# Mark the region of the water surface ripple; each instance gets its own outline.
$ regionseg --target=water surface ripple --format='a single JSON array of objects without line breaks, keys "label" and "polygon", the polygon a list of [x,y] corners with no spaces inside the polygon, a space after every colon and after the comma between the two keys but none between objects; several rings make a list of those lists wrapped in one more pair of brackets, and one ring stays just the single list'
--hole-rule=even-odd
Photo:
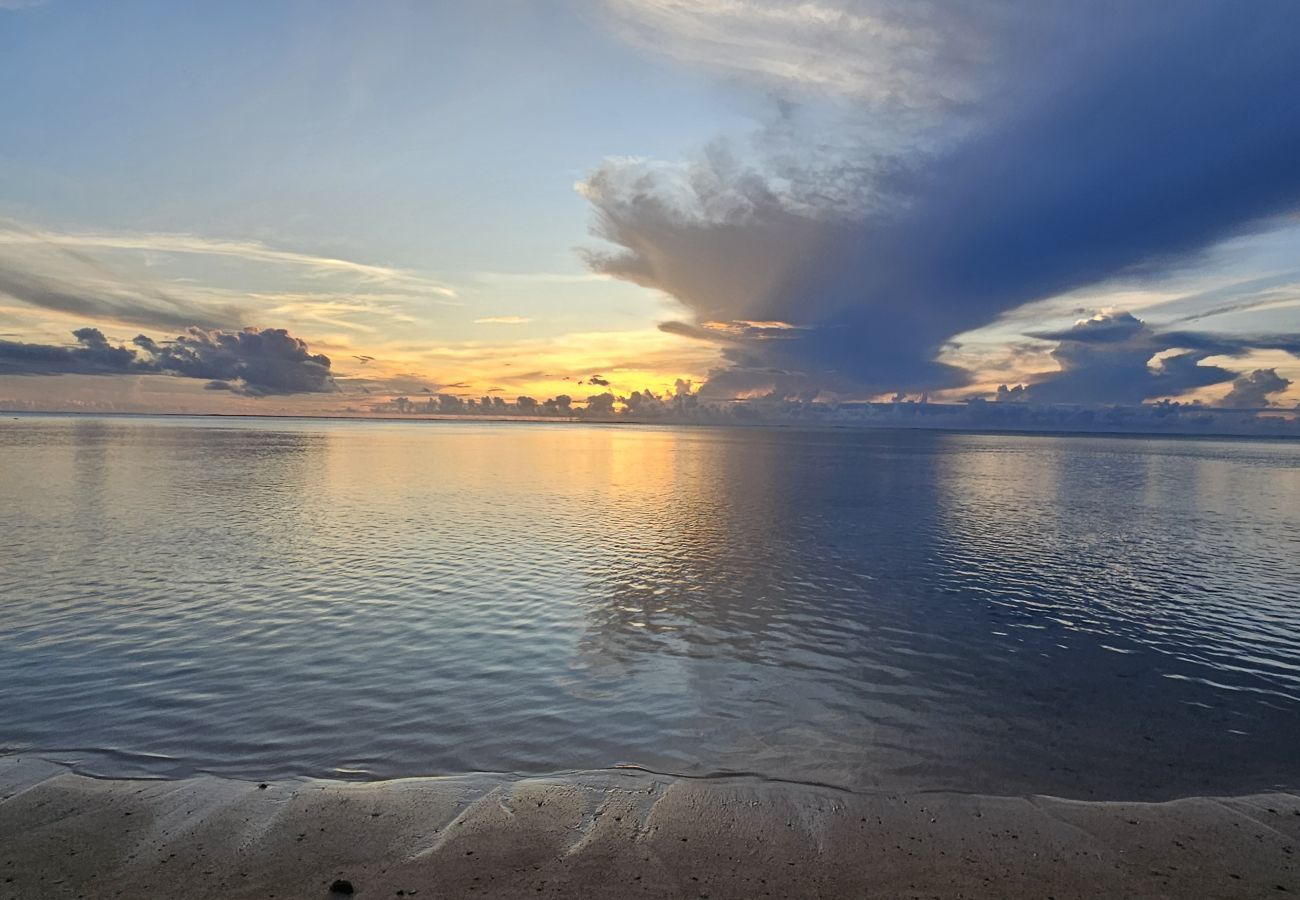
[{"label": "water surface ripple", "polygon": [[1241,441],[829,431],[672,429],[538,424],[26,417],[0,423],[0,749],[48,754],[101,774],[382,777],[484,771],[536,773],[629,764],[688,775],[739,772],[867,790],[947,789],[1095,797],[1158,797],[1300,786],[1300,445]]}]

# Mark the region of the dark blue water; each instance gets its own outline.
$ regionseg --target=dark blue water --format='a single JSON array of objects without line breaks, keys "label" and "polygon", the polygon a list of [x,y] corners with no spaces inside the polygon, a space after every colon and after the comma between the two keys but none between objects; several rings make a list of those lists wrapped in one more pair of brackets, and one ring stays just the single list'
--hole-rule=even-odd
[{"label": "dark blue water", "polygon": [[1300,445],[1279,443],[878,432],[630,428],[617,426],[30,417],[0,420],[0,749],[47,754],[101,774],[383,777],[480,771],[535,773],[630,764],[683,775],[740,772],[861,789],[1043,792],[1082,797],[1154,797],[1300,786]]}]

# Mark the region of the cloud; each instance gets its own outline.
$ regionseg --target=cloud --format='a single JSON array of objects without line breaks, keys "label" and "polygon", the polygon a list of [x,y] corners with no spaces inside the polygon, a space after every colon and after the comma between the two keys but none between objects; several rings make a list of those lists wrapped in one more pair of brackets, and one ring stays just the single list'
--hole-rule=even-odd
[{"label": "cloud", "polygon": [[[436,296],[439,303],[452,303],[456,292],[441,283],[409,271],[270,247],[260,242],[215,239],[186,234],[152,233],[59,232],[32,227],[13,220],[0,219],[0,293],[38,308],[86,318],[119,322],[150,328],[184,329],[193,326],[206,329],[237,330],[253,318],[248,305],[276,303],[270,314],[288,314],[333,326],[362,330],[368,329],[339,317],[365,312],[403,318],[384,309],[388,304]],[[313,293],[265,294],[227,291],[193,285],[159,287],[148,267],[139,265],[140,257],[150,260],[173,254],[227,258],[262,267],[286,268],[317,283],[326,280],[348,292],[345,297]],[[122,251],[136,256],[124,260]]]},{"label": "cloud", "polygon": [[127,373],[137,371],[138,358],[135,351],[124,347],[112,347],[99,329],[81,328],[72,333],[77,340],[75,345],[66,347],[6,341],[0,341],[0,374],[98,374]]},{"label": "cloud", "polygon": [[474,320],[474,324],[500,324],[511,325],[524,324],[533,321],[532,318],[513,315],[506,315],[504,316],[495,316],[479,318]]},{"label": "cloud", "polygon": [[83,272],[71,279],[38,274],[18,268],[12,261],[0,258],[0,295],[7,295],[33,307],[95,319],[105,319],[149,327],[186,328],[193,326],[210,328],[239,327],[246,314],[245,309],[233,304],[203,305],[187,302],[157,288],[121,282],[118,278],[91,270],[91,278]]},{"label": "cloud", "polygon": [[[610,0],[603,5],[607,20],[617,35],[637,47],[684,63],[760,80],[770,85],[823,90],[865,98],[899,107],[950,105],[970,95],[972,82],[980,75],[979,65],[991,50],[976,21],[955,7],[946,21],[927,17],[923,4],[798,2],[770,0]],[[942,71],[936,71],[935,59],[943,61]]]},{"label": "cloud", "polygon": [[1152,404],[1116,404],[1094,405],[1039,403],[1026,400],[1023,389],[1007,389],[1000,398],[1017,402],[992,402],[977,398],[963,403],[937,403],[900,397],[890,402],[820,402],[768,396],[741,403],[710,400],[682,379],[669,391],[636,390],[622,396],[609,391],[577,400],[562,394],[543,401],[523,394],[511,402],[499,397],[463,398],[440,393],[417,402],[404,395],[373,403],[367,411],[381,415],[474,417],[478,416],[576,419],[589,421],[726,425],[807,425],[823,427],[965,429],[1051,432],[1219,434],[1300,437],[1300,414],[1263,413],[1255,409],[1230,409],[1166,400]]},{"label": "cloud", "polygon": [[508,272],[480,271],[473,274],[474,280],[487,284],[588,284],[599,283],[605,279],[598,274],[589,272],[570,273],[562,272]]},{"label": "cloud", "polygon": [[[1300,204],[1300,111],[1291,86],[1300,81],[1300,59],[1290,37],[1300,25],[1300,6],[1266,1],[1244,7],[1230,3],[1110,5],[1103,11],[1058,2],[1008,16],[988,4],[917,5],[942,32],[954,22],[971,22],[989,46],[1002,47],[988,90],[962,107],[969,126],[938,137],[918,131],[910,141],[864,139],[829,165],[817,147],[792,145],[758,163],[744,164],[717,146],[690,164],[666,164],[633,159],[607,159],[578,187],[593,208],[593,233],[611,246],[584,252],[591,270],[666,292],[682,302],[693,321],[667,327],[706,340],[704,323],[775,320],[799,326],[784,335],[713,334],[728,365],[712,374],[705,390],[719,397],[771,390],[790,397],[829,391],[845,396],[960,387],[968,374],[935,360],[947,342],[1021,305],[1136,272],[1156,272],[1191,261],[1216,242],[1261,227]],[[779,18],[777,4],[709,2],[696,17],[692,5],[664,1],[625,6],[688,31],[733,15]],[[846,28],[835,46],[865,59],[894,39],[865,27],[858,33]],[[947,62],[935,51],[904,42],[918,57],[907,78],[946,83]],[[846,4],[835,9],[897,20],[908,33],[926,25],[892,4]],[[1168,386],[1211,377],[1197,359],[1166,360]],[[783,133],[798,137],[799,104],[782,104]],[[882,110],[880,99],[857,94],[866,120]],[[831,22],[833,9],[811,6],[806,15]]]},{"label": "cloud", "polygon": [[1070,329],[1032,333],[1030,337],[1058,342],[1051,354],[1061,369],[1025,387],[1025,397],[1037,402],[1096,403],[1139,403],[1149,398],[1177,396],[1188,391],[1233,380],[1237,373],[1221,366],[1202,364],[1210,357],[1239,357],[1254,349],[1282,350],[1300,356],[1300,334],[1237,336],[1199,332],[1156,329],[1126,311],[1104,313],[1076,322]]},{"label": "cloud", "polygon": [[47,232],[40,232],[12,221],[0,220],[0,293],[42,309],[95,319],[105,319],[158,328],[238,328],[247,312],[235,303],[193,303],[177,297],[159,287],[126,277],[108,265]]},{"label": "cloud", "polygon": [[1231,391],[1221,400],[1220,405],[1231,408],[1267,408],[1270,404],[1269,395],[1283,392],[1292,384],[1290,380],[1278,375],[1274,368],[1255,370],[1234,380]]},{"label": "cloud", "polygon": [[1158,366],[1148,365],[1153,357],[1170,347],[1169,341],[1127,312],[1110,315],[1100,315],[1080,322],[1066,332],[1035,334],[1042,339],[1060,341],[1051,354],[1060,366],[1060,372],[1029,386],[1026,395],[1034,401],[1084,403],[1139,403],[1151,397],[1176,396],[1189,390],[1232,380],[1234,373],[1221,367],[1198,365],[1210,354],[1203,351],[1186,351],[1164,358]]},{"label": "cloud", "polygon": [[322,354],[312,354],[304,341],[290,335],[283,329],[250,329],[237,332],[208,331],[194,329],[161,346],[136,338],[137,344],[150,353],[158,370],[185,377],[208,379],[234,384],[238,392],[252,396],[278,394],[331,392],[336,389],[330,371],[330,359]]},{"label": "cloud", "polygon": [[456,294],[451,287],[422,277],[406,270],[333,257],[298,252],[272,247],[260,241],[211,238],[185,233],[146,232],[59,232],[23,226],[11,220],[0,220],[0,245],[17,246],[41,245],[94,250],[122,250],[205,255],[236,258],[247,261],[292,266],[320,274],[347,274],[382,282],[419,284],[430,292],[453,298]]},{"label": "cloud", "polygon": [[306,343],[282,329],[247,329],[237,332],[211,331],[193,328],[172,340],[158,342],[142,334],[133,339],[132,346],[113,346],[98,328],[82,328],[73,333],[78,343],[67,347],[0,340],[0,375],[88,374],[92,375],[159,374],[207,380],[207,389],[232,391],[247,396],[333,392],[337,389],[330,371],[330,359],[322,354],[312,354]]}]

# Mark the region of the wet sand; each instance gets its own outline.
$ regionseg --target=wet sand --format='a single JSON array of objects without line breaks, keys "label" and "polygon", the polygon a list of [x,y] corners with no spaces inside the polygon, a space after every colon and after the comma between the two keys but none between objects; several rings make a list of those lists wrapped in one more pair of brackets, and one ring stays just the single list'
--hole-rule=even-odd
[{"label": "wet sand", "polygon": [[254,783],[207,777],[175,781],[89,779],[39,759],[0,758],[0,898],[327,898],[335,881],[349,881],[357,897],[890,897],[1255,897],[1300,895],[1300,795],[1273,793],[1231,798],[1187,798],[1164,803],[1082,802],[1042,797],[1004,797],[939,793],[884,795],[743,779],[695,780],[619,771],[517,779],[477,776],[354,783],[312,780]]}]

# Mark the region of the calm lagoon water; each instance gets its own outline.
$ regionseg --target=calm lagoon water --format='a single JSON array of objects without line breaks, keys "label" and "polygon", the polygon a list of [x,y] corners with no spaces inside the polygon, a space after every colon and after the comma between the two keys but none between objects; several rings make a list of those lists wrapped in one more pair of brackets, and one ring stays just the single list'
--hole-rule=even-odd
[{"label": "calm lagoon water", "polygon": [[538,773],[628,765],[691,776],[737,773],[870,790],[950,789],[1095,797],[1158,797],[1300,785],[1300,445],[1238,441],[475,423],[10,417],[0,421],[0,751],[45,754],[97,774],[382,777],[479,771]]}]

